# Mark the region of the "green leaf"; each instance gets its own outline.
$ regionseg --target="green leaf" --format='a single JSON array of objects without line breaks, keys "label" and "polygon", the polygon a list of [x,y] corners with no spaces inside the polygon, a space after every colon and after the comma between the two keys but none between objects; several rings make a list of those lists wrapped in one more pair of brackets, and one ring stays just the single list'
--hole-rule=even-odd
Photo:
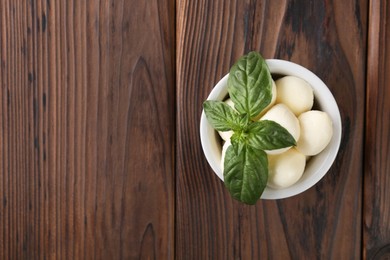
[{"label": "green leaf", "polygon": [[256,116],[271,102],[272,96],[272,78],[270,72],[266,63],[259,53],[255,52],[250,52],[249,54],[242,57],[233,65],[230,71],[228,79],[228,92],[235,105],[235,109],[241,114],[247,114],[250,118],[254,118]]},{"label": "green leaf", "polygon": [[216,101],[206,100],[203,104],[204,111],[208,120],[212,127],[218,131],[223,131],[234,130],[236,131],[242,128],[247,120],[243,119],[243,116],[238,114],[235,110],[225,103],[221,101]]},{"label": "green leaf", "polygon": [[271,150],[283,148],[292,146],[296,145],[296,141],[290,133],[283,127],[279,124],[273,121],[267,120],[260,120],[262,121],[255,122],[248,126],[247,131],[247,139],[249,145],[258,149],[265,150]]},{"label": "green leaf", "polygon": [[236,145],[229,146],[225,154],[224,167],[224,182],[232,197],[244,203],[252,205],[260,198],[266,186],[268,177],[268,162],[266,153],[262,150],[256,149],[243,142],[239,141]]},{"label": "green leaf", "polygon": [[238,131],[234,132],[230,139],[230,140],[232,144],[235,148],[237,153],[240,152],[237,150],[241,147],[239,147],[239,143],[243,143],[246,142],[246,133],[243,131]]}]

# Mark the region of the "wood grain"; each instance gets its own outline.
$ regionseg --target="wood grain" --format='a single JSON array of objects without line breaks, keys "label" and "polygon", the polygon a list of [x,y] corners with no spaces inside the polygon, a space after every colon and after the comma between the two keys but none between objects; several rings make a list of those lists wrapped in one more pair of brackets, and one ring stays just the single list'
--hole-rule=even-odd
[{"label": "wood grain", "polygon": [[390,91],[389,87],[390,81],[390,77],[389,73],[390,67],[390,44],[388,40],[390,36],[390,4],[386,1],[374,0],[370,2],[370,20],[368,50],[368,54],[367,87],[365,149],[364,208],[364,257],[368,259],[390,259],[390,198],[388,189],[390,185],[390,164],[389,160],[390,154],[390,140],[389,136],[390,130]]},{"label": "wood grain", "polygon": [[[291,1],[199,1],[177,0],[177,146],[176,255],[178,259],[355,259],[361,258],[361,237],[363,129],[365,94],[365,64],[368,1],[311,1],[307,2]],[[227,72],[237,58],[250,50],[260,51],[266,58],[280,58],[294,61],[312,70],[329,86],[337,101],[342,114],[343,134],[341,148],[335,163],[324,179],[308,191],[295,197],[278,201],[261,201],[254,207],[246,206],[232,200],[221,182],[213,173],[203,155],[199,139],[199,121],[202,104],[212,88]]]},{"label": "wood grain", "polygon": [[1,52],[0,85],[0,195],[1,199],[0,222],[0,259],[141,259],[161,257],[172,260],[174,251],[174,202],[175,64],[174,1],[158,1],[11,1],[0,1],[0,48]]},{"label": "wood grain", "polygon": [[[385,259],[390,257],[389,194],[389,128],[390,116],[389,66],[390,4],[383,0],[309,1],[283,0],[268,1],[174,0],[127,1],[123,0],[61,1],[39,0],[1,0],[0,5],[0,259],[360,259]],[[279,58],[294,61],[312,70],[329,86],[337,101],[342,114],[343,136],[339,154],[329,173],[314,187],[300,195],[279,201],[261,201],[252,207],[234,201],[206,162],[200,143],[199,124],[202,104],[212,88],[240,56],[251,50],[258,50],[267,58]]]}]

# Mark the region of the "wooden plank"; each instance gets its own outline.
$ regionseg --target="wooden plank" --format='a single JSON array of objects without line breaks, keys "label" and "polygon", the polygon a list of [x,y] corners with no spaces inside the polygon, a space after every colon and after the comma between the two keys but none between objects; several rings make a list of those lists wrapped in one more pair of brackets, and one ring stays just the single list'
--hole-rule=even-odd
[{"label": "wooden plank", "polygon": [[6,1],[0,1],[0,83],[0,195],[1,199],[0,222],[0,259],[44,259],[48,258],[79,259],[132,259],[158,257],[172,259],[174,251],[174,200],[175,66],[174,55],[175,35],[174,2],[169,0],[157,1],[56,1]]},{"label": "wooden plank", "polygon": [[389,72],[390,68],[390,45],[389,41],[390,33],[390,5],[387,1],[373,0],[370,3],[370,11],[369,34],[367,68],[367,87],[365,147],[364,204],[364,257],[367,259],[390,259],[390,198],[388,188],[390,185],[389,173],[390,175],[390,164],[389,160],[390,152],[390,140],[389,136],[390,130],[390,88],[389,90],[390,78]]},{"label": "wooden plank", "polygon": [[[281,1],[200,1],[177,0],[177,143],[176,258],[181,259],[357,259],[361,256],[361,219],[363,129],[365,92],[365,61],[366,45],[367,1],[337,1],[315,2]],[[203,154],[199,138],[199,121],[203,102],[212,88],[227,71],[237,58],[251,50],[258,50],[267,58],[280,58],[294,61],[312,70],[328,85],[338,102],[342,117],[343,137],[339,154],[329,173],[314,187],[295,197],[277,201],[262,201],[253,206],[246,206],[232,200],[219,179],[214,175]]]}]

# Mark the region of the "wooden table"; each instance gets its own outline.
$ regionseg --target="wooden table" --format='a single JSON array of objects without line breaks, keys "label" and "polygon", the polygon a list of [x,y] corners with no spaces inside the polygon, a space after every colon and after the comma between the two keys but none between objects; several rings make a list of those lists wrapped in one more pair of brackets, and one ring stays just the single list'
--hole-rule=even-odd
[{"label": "wooden table", "polygon": [[[306,1],[143,0],[40,1],[0,0],[0,7],[0,247],[0,259],[360,259],[390,259],[390,75],[390,5],[386,0]],[[294,61],[313,71],[329,86],[341,110],[343,133],[340,152],[330,171],[316,186],[297,196],[277,201],[260,201],[254,206],[246,206],[232,199],[222,183],[211,170],[202,152],[199,135],[199,121],[203,102],[212,88],[239,57],[251,50],[260,51],[265,58],[278,58]]]}]

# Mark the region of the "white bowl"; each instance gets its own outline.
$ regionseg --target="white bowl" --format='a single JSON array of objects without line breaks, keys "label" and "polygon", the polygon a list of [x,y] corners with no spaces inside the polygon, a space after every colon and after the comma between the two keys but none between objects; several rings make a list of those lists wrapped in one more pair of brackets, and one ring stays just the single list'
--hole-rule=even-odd
[{"label": "white bowl", "polygon": [[[285,76],[290,75],[300,77],[309,83],[313,87],[316,108],[320,110],[328,113],[332,120],[333,124],[333,135],[331,140],[327,147],[319,154],[311,158],[307,164],[303,175],[298,182],[288,188],[280,189],[274,189],[266,187],[260,199],[280,199],[290,197],[301,193],[314,185],[328,172],[335,159],[339,149],[342,129],[340,113],[336,102],[332,94],[324,82],[313,73],[307,69],[297,64],[288,61],[273,59],[268,59],[266,62],[270,70],[272,75],[276,75]],[[218,134],[207,121],[204,111],[202,111],[200,126],[200,135],[202,147],[206,158],[210,166],[218,177],[223,181],[223,173],[220,166],[222,146],[221,145],[221,139]],[[213,89],[207,99],[210,100],[222,100],[228,95],[227,87],[228,75],[225,75],[217,84]]]}]

